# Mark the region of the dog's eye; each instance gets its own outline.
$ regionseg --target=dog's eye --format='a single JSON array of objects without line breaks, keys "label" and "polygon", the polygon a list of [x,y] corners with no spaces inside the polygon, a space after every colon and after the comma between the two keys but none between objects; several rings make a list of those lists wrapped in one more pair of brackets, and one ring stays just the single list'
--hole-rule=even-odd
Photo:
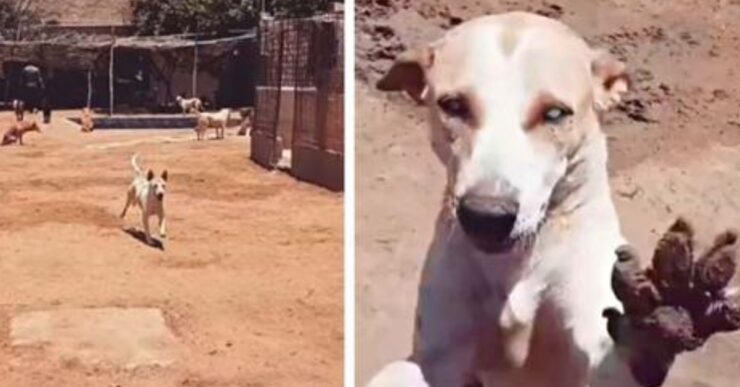
[{"label": "dog's eye", "polygon": [[465,120],[469,119],[471,116],[471,112],[469,108],[468,104],[465,98],[458,96],[446,96],[439,99],[437,103],[440,108],[447,114],[453,117],[459,118]]},{"label": "dog's eye", "polygon": [[546,110],[543,116],[543,121],[549,124],[558,124],[562,122],[565,118],[573,114],[572,110],[564,107],[558,106],[553,106]]}]

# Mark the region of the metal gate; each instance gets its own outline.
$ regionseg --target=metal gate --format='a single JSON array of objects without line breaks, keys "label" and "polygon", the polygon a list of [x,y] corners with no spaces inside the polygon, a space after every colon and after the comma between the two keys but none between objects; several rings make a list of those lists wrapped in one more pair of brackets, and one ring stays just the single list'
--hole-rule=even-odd
[{"label": "metal gate", "polygon": [[257,92],[256,115],[252,139],[252,159],[267,167],[288,166],[294,176],[335,190],[343,189],[344,109],[344,91],[343,24],[342,15],[338,13],[314,18],[264,22],[260,29],[260,42],[261,64]]}]

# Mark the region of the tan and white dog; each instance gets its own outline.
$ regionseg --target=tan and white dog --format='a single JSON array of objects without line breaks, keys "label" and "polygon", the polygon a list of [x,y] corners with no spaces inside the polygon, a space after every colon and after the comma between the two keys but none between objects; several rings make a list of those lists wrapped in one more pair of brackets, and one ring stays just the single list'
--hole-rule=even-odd
[{"label": "tan and white dog", "polygon": [[225,132],[230,116],[231,109],[225,108],[215,113],[200,113],[197,118],[197,123],[195,129],[197,140],[201,140],[205,136],[205,132],[210,128],[215,129],[217,139],[223,139],[225,136]]},{"label": "tan and white dog", "polygon": [[241,136],[245,136],[250,134],[253,126],[254,116],[254,108],[248,107],[249,108],[244,108],[240,110],[241,122],[240,127],[237,133],[237,135]]},{"label": "tan and white dog", "polygon": [[[419,289],[412,362],[392,363],[371,382],[372,387],[409,386],[461,387],[473,381],[488,387],[629,387],[638,385],[630,371],[628,356],[611,341],[602,312],[608,307],[622,308],[611,289],[610,277],[617,247],[625,243],[611,196],[607,171],[607,146],[598,121],[601,113],[619,102],[629,85],[624,65],[604,52],[590,48],[577,34],[560,22],[532,14],[511,13],[478,18],[458,25],[437,42],[403,53],[377,86],[384,91],[405,91],[430,109],[432,148],[447,168],[448,181],[432,244],[428,252]],[[418,364],[424,377],[412,370]]]},{"label": "tan and white dog", "polygon": [[196,97],[187,99],[183,97],[179,95],[175,98],[182,111],[184,115],[185,114],[193,112],[197,113],[203,111],[203,105],[201,100]]},{"label": "tan and white dog", "polygon": [[159,223],[159,233],[161,238],[166,238],[166,222],[164,206],[164,202],[168,177],[168,171],[164,170],[160,176],[155,176],[154,172],[150,169],[145,176],[138,164],[138,153],[131,157],[131,164],[134,170],[134,178],[128,189],[126,203],[119,217],[124,218],[130,205],[137,205],[141,210],[142,222],[142,226],[145,233],[146,242],[151,245],[153,241],[151,237],[149,225],[149,218],[157,215]]},{"label": "tan and white dog", "polygon": [[92,112],[89,107],[85,107],[82,111],[81,118],[81,131],[87,133],[94,131],[94,121],[92,117]]}]

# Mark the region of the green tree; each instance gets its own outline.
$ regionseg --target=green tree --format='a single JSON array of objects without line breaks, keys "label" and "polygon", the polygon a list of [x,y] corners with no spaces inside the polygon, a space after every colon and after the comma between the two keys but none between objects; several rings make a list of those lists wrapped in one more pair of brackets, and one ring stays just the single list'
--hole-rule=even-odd
[{"label": "green tree", "polygon": [[247,28],[255,26],[258,20],[259,13],[262,9],[280,18],[305,17],[326,11],[331,4],[332,0],[131,0],[134,22],[140,35],[158,35],[195,32],[223,34],[229,30]]},{"label": "green tree", "polygon": [[23,29],[40,22],[40,16],[38,11],[34,6],[34,0],[0,0],[0,37],[8,39],[20,39]]},{"label": "green tree", "polygon": [[223,34],[232,29],[241,29],[254,26],[257,20],[258,13],[254,0],[131,0],[134,22],[140,35],[158,35],[182,33],[202,32]]},{"label": "green tree", "polygon": [[328,0],[273,0],[268,9],[278,17],[305,17],[314,15],[323,12],[325,12],[334,1]]}]

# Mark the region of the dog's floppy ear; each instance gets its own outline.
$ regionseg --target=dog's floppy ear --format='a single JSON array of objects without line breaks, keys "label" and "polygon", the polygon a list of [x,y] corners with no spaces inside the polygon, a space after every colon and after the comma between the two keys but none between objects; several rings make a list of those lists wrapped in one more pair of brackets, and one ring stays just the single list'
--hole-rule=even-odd
[{"label": "dog's floppy ear", "polygon": [[154,173],[150,168],[147,173],[147,180],[151,181],[154,177]]},{"label": "dog's floppy ear", "polygon": [[597,50],[592,61],[591,66],[592,75],[594,80],[594,97],[597,110],[602,111],[606,111],[617,105],[621,100],[621,96],[630,89],[631,85],[630,79],[626,71],[626,65],[604,50]]},{"label": "dog's floppy ear", "polygon": [[161,177],[164,181],[166,181],[168,180],[168,171],[166,169],[162,172]]},{"label": "dog's floppy ear", "polygon": [[431,46],[427,46],[419,48],[408,50],[397,57],[394,63],[388,71],[378,82],[376,86],[379,90],[386,91],[406,91],[417,103],[422,103],[424,99],[424,92],[426,88],[425,71],[430,68],[433,62],[433,52]]}]

